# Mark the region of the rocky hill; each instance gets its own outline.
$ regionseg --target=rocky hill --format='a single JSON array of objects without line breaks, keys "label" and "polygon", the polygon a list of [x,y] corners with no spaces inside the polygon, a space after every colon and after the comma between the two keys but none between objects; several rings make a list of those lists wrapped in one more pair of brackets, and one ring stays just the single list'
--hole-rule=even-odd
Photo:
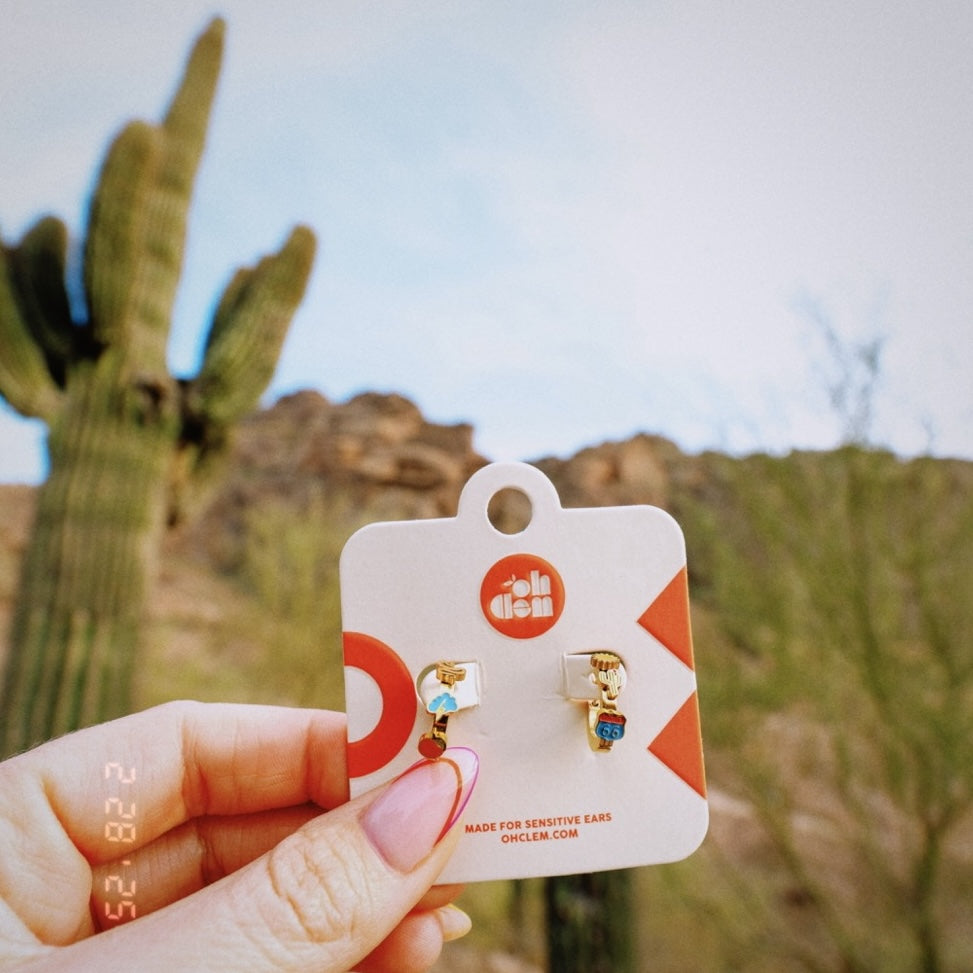
[{"label": "rocky hill", "polygon": [[[272,407],[254,414],[241,424],[224,477],[202,513],[176,534],[172,551],[194,550],[226,567],[244,536],[247,514],[268,505],[307,512],[314,504],[354,511],[356,521],[452,516],[460,493],[470,475],[489,461],[474,450],[474,429],[468,424],[443,425],[428,421],[411,401],[397,394],[362,393],[343,403],[332,403],[316,391],[303,391],[282,398]],[[565,506],[594,506],[641,503],[670,507],[677,497],[701,487],[706,477],[706,459],[683,454],[675,444],[659,436],[639,435],[623,442],[611,442],[588,448],[568,459],[540,458],[533,460],[555,483]],[[496,514],[499,523],[509,513],[502,508]]]},{"label": "rocky hill", "polygon": [[240,424],[224,482],[212,499],[203,518],[204,530],[217,525],[237,529],[244,511],[269,500],[302,510],[314,499],[344,497],[361,510],[382,511],[389,517],[420,517],[443,516],[454,510],[459,492],[469,475],[488,461],[473,450],[473,428],[466,424],[447,426],[428,422],[414,404],[400,395],[361,394],[342,404],[333,404],[317,392],[304,391],[280,399],[273,407],[255,414]]},{"label": "rocky hill", "polygon": [[[809,955],[821,970],[973,969],[973,722],[973,598],[973,463],[901,458],[856,448],[783,457],[688,455],[662,436],[642,435],[591,447],[569,458],[538,458],[567,507],[651,503],[671,511],[686,531],[712,819],[710,838],[688,863],[640,872],[637,891],[646,905],[639,926],[640,949],[654,973],[687,969],[800,970]],[[140,706],[182,696],[341,707],[337,554],[350,531],[370,520],[452,515],[464,482],[488,460],[475,452],[471,426],[432,424],[403,396],[368,393],[337,404],[314,392],[299,392],[244,421],[223,476],[197,515],[169,533],[150,605],[138,693]],[[519,900],[509,914],[503,893],[475,886],[469,893],[485,937],[474,954],[454,950],[451,969],[527,970],[497,944],[537,959],[536,899]],[[0,623],[6,631],[16,584],[17,560],[28,536],[34,490],[3,485],[0,489]],[[518,518],[515,503],[496,516]]]},{"label": "rocky hill", "polygon": [[[243,512],[269,500],[299,509],[322,496],[346,499],[370,518],[396,519],[452,516],[465,480],[489,460],[474,451],[474,428],[467,424],[443,425],[427,421],[412,402],[398,394],[365,393],[335,405],[316,392],[304,391],[280,399],[273,407],[255,414],[241,424],[226,477],[194,531],[238,530]],[[623,442],[611,442],[585,449],[569,459],[537,458],[532,461],[556,483],[564,506],[596,506],[643,502],[668,507],[676,495],[701,486],[706,476],[704,459],[683,454],[675,444],[659,436],[639,435]]]}]

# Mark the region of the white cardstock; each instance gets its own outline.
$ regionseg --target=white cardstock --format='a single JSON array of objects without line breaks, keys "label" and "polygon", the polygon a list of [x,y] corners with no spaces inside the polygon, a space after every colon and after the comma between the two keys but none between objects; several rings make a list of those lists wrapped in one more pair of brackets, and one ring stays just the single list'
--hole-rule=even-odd
[{"label": "white cardstock", "polygon": [[[448,718],[448,745],[470,747],[480,756],[479,780],[463,818],[459,847],[439,879],[447,883],[579,873],[676,861],[694,852],[706,833],[708,817],[690,629],[685,547],[681,529],[667,513],[653,506],[564,509],[551,482],[528,464],[504,463],[483,467],[464,486],[456,518],[370,524],[351,536],[342,553],[340,567],[351,795],[355,796],[402,773],[420,758],[416,745],[433,721],[425,707],[442,687],[434,672],[438,661],[450,661],[467,670],[467,677],[454,685],[455,709]],[[625,717],[623,735],[603,752],[589,745],[588,702],[599,697],[590,660],[594,652],[613,652],[621,661],[617,711]],[[520,490],[531,502],[531,518],[521,533],[507,534],[493,527],[486,513],[490,499],[505,487]]]}]

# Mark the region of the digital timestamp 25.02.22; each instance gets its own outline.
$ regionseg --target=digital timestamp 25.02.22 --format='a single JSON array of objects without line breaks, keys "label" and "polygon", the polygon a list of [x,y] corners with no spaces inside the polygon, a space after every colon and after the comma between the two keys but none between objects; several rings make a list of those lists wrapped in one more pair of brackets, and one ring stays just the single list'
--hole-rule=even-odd
[{"label": "digital timestamp 25.02.22", "polygon": [[[134,844],[137,836],[136,814],[137,810],[134,789],[136,781],[136,767],[125,768],[120,762],[108,762],[104,768],[104,779],[107,783],[108,791],[105,802],[104,838],[109,842],[124,845]],[[104,879],[104,918],[110,922],[117,923],[137,918],[137,909],[135,899],[137,886],[136,879],[127,875],[125,870],[131,867],[131,859],[122,856]]]}]

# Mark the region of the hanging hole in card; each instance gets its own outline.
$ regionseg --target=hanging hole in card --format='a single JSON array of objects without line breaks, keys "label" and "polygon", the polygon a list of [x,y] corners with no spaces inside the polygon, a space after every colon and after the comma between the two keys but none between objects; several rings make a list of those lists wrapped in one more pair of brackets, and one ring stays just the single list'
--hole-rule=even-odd
[{"label": "hanging hole in card", "polygon": [[487,516],[490,523],[497,531],[507,535],[521,534],[530,523],[532,515],[532,505],[529,496],[521,490],[508,487],[497,491],[491,498],[487,507]]}]

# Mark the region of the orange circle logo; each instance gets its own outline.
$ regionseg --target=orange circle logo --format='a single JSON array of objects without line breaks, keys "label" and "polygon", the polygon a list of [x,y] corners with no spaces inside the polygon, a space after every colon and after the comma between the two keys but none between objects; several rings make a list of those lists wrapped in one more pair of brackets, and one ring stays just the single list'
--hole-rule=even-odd
[{"label": "orange circle logo", "polygon": [[481,585],[480,596],[481,608],[487,620],[497,631],[506,636],[522,639],[534,638],[546,632],[556,624],[563,610],[565,598],[564,586],[561,577],[550,563],[539,557],[527,553],[506,556],[494,564],[486,574]]}]

